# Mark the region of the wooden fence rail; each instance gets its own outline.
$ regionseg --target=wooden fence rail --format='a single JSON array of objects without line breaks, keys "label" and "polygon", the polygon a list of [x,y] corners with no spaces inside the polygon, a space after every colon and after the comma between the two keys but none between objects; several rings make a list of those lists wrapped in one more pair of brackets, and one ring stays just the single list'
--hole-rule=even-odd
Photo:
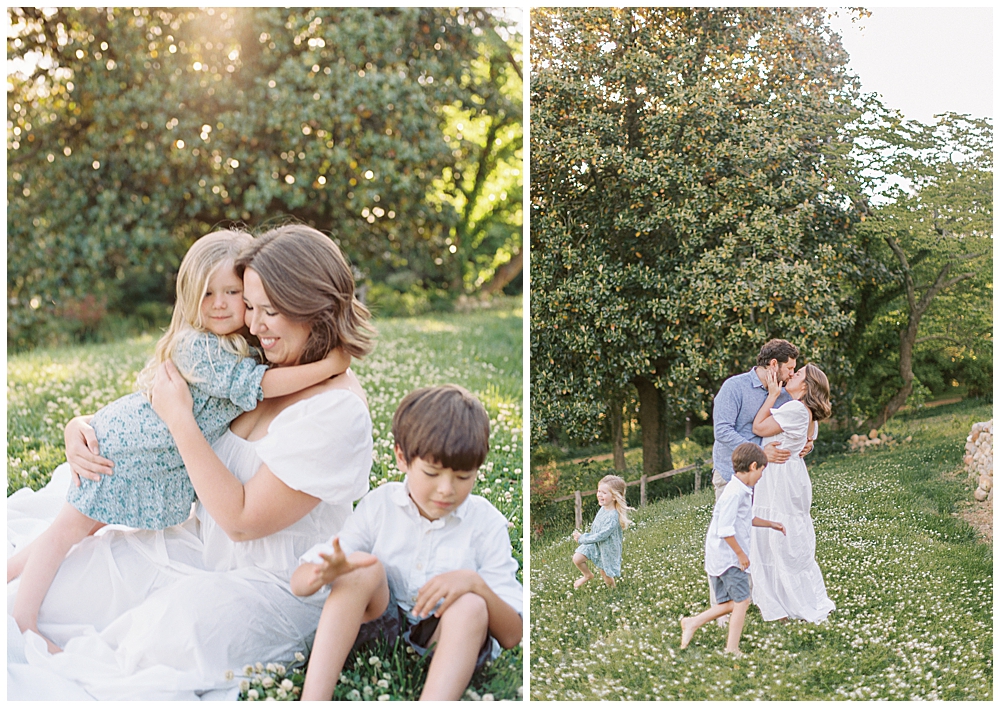
[{"label": "wooden fence rail", "polygon": [[[648,482],[673,476],[685,472],[694,470],[695,474],[694,478],[695,482],[693,489],[697,492],[700,488],[700,469],[705,463],[699,462],[687,466],[652,475],[643,475],[639,479],[626,482],[626,486],[640,485],[640,507],[646,506],[646,486]],[[579,529],[583,526],[582,511],[582,496],[596,495],[596,489],[587,491],[574,491],[573,494],[554,498],[553,502],[567,501],[572,499],[575,503],[575,527]]]}]

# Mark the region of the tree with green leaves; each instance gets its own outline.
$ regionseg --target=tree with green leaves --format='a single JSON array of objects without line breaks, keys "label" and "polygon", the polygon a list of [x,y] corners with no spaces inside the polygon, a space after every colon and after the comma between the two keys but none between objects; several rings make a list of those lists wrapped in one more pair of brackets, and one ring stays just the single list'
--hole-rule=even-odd
[{"label": "tree with green leaves", "polygon": [[[864,103],[864,112],[851,128],[856,147],[851,156],[856,168],[845,176],[852,180],[852,196],[857,215],[852,233],[870,266],[868,276],[861,279],[853,298],[857,316],[848,342],[858,371],[852,407],[866,419],[862,426],[879,428],[907,402],[915,388],[927,390],[915,373],[921,361],[938,360],[927,369],[927,378],[941,376],[941,370],[964,368],[973,388],[990,389],[975,378],[984,364],[990,379],[992,354],[992,258],[993,180],[992,121],[953,114],[943,114],[933,126],[906,120],[870,95]],[[960,366],[947,366],[948,357]]]},{"label": "tree with green leaves", "polygon": [[838,345],[851,322],[838,286],[852,259],[846,198],[833,190],[826,161],[844,147],[841,129],[848,122],[856,86],[846,73],[847,57],[819,8],[562,8],[532,12],[531,286],[532,431],[538,441],[560,432],[574,439],[594,439],[610,406],[614,409],[631,386],[639,395],[645,472],[670,469],[668,426],[691,412],[707,416],[715,392],[727,376],[748,368],[761,344],[774,336],[788,338],[833,375],[850,369]]},{"label": "tree with green leaves", "polygon": [[520,253],[521,76],[516,49],[520,42],[502,18],[486,11],[437,8],[207,8],[10,8],[7,55],[17,69],[8,76],[8,343],[19,348],[43,339],[47,321],[92,322],[108,310],[127,310],[146,298],[170,301],[171,281],[181,256],[194,239],[223,223],[238,222],[257,229],[291,217],[331,233],[365,275],[379,283],[395,274],[404,287],[474,292],[489,284],[495,272]]}]

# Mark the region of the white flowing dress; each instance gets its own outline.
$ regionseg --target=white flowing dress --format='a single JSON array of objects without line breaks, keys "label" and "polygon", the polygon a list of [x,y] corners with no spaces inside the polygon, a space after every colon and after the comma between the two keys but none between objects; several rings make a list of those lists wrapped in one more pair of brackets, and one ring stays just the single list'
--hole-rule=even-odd
[{"label": "white flowing dress", "polygon": [[[39,613],[39,629],[66,650],[49,656],[40,637],[31,632],[21,635],[9,614],[18,581],[8,584],[8,699],[48,698],[161,699],[235,698],[241,667],[252,662],[288,662],[312,640],[326,594],[322,591],[306,599],[293,596],[288,583],[300,556],[316,543],[337,533],[352,511],[352,503],[367,492],[373,449],[371,418],[365,405],[355,393],[335,388],[294,404],[277,414],[264,438],[250,443],[228,432],[212,446],[224,464],[244,484],[265,464],[289,487],[322,499],[312,511],[291,526],[263,538],[244,542],[233,542],[198,502],[193,515],[184,523],[158,532],[109,526],[74,547],[59,570]],[[51,482],[41,491],[19,490],[8,499],[8,555],[41,533],[64,502],[70,476],[67,463],[56,469]]]},{"label": "white flowing dress", "polygon": [[810,414],[802,401],[792,400],[770,411],[783,432],[763,439],[762,446],[776,440],[792,454],[784,464],[768,464],[754,489],[753,512],[755,517],[783,523],[787,536],[768,528],[753,527],[751,532],[750,571],[752,575],[752,602],[759,607],[763,620],[771,621],[783,618],[802,619],[816,623],[824,621],[835,606],[827,595],[822,573],[815,559],[815,533],[811,515],[812,486],[804,460],[798,455],[806,443]]}]

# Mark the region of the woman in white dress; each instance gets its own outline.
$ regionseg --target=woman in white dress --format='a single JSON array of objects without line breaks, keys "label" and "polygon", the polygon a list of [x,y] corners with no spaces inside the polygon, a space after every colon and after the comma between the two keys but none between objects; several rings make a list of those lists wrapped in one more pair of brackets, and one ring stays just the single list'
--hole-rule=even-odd
[{"label": "woman in white dress", "polygon": [[771,407],[780,393],[781,385],[770,371],[765,378],[768,396],[754,420],[753,433],[764,438],[762,445],[775,441],[792,454],[785,463],[768,464],[754,491],[753,515],[783,523],[787,534],[766,533],[767,529],[751,529],[750,569],[752,576],[752,598],[766,622],[786,618],[801,619],[816,623],[824,621],[835,606],[827,595],[821,571],[815,559],[815,533],[810,513],[812,486],[804,460],[799,454],[817,423],[831,415],[828,379],[818,367],[808,363],[790,378],[784,390],[793,398],[778,408]]},{"label": "woman in white dress", "polygon": [[[194,422],[187,386],[168,362],[158,374],[152,403],[175,437],[198,497],[195,512],[185,523],[158,532],[109,528],[77,545],[64,562],[40,610],[39,629],[66,649],[51,656],[38,635],[26,632],[22,646],[11,647],[20,636],[8,640],[8,699],[43,693],[104,699],[191,699],[221,688],[234,698],[237,679],[226,673],[253,662],[284,661],[307,648],[319,620],[325,596],[295,597],[288,583],[301,555],[320,539],[336,534],[352,511],[352,503],[367,492],[372,455],[372,426],[363,390],[351,371],[294,395],[261,401],[255,410],[242,414],[214,447],[209,445]],[[332,241],[314,229],[293,224],[261,235],[236,264],[244,279],[247,325],[260,341],[268,362],[279,366],[318,360],[339,344],[354,357],[370,352],[373,334],[367,310],[355,299],[351,267]],[[108,462],[93,452],[97,442],[83,417],[67,424],[67,463],[56,470],[49,485],[36,494],[23,489],[8,499],[8,547],[29,543],[35,528],[44,527],[47,499],[63,499],[72,473],[91,478],[108,473]],[[28,666],[16,663],[22,650]]]}]

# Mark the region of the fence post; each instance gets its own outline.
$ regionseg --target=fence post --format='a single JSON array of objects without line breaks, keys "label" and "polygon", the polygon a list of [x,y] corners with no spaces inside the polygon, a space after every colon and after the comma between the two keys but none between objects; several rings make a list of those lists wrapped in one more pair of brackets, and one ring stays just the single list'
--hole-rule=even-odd
[{"label": "fence post", "polygon": [[644,473],[640,479],[640,506],[642,507],[646,506],[646,485],[647,477]]},{"label": "fence post", "polygon": [[700,488],[700,466],[695,468],[694,475],[694,492],[698,492]]},{"label": "fence post", "polygon": [[580,491],[574,491],[575,517],[575,528],[582,529],[583,522],[582,521],[582,496]]}]

